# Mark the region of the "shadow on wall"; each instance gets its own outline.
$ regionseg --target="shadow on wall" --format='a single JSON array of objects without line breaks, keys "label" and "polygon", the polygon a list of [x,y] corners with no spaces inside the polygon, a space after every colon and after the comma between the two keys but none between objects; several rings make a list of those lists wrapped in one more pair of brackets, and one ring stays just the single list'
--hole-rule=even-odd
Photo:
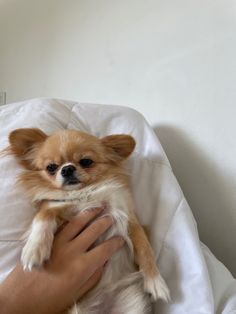
[{"label": "shadow on wall", "polygon": [[227,182],[225,176],[220,174],[220,170],[212,162],[210,156],[205,155],[199,147],[192,143],[188,135],[180,129],[165,125],[160,125],[153,128],[158,137],[164,149],[171,164],[174,173],[177,178],[196,219],[201,240],[209,247],[219,260],[223,262],[236,278],[235,252],[236,242],[235,218],[232,210],[235,205],[231,195],[227,190]]}]

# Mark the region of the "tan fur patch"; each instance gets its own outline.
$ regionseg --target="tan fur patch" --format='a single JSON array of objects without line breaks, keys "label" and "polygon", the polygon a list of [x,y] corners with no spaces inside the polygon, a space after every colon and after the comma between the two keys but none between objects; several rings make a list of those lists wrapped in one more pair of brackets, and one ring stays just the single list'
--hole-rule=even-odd
[{"label": "tan fur patch", "polygon": [[139,267],[143,272],[145,276],[153,278],[159,274],[159,271],[156,265],[154,254],[154,253],[145,233],[143,228],[142,227],[137,221],[135,218],[136,221],[131,221],[129,224],[129,234],[134,247],[135,253],[135,260]]},{"label": "tan fur patch", "polygon": [[46,221],[52,220],[54,220],[58,223],[56,224],[61,224],[61,222],[67,221],[73,216],[72,211],[72,206],[67,206],[48,208],[47,202],[43,202],[40,208],[40,210],[35,217],[36,221],[38,220],[43,221],[48,220]]}]

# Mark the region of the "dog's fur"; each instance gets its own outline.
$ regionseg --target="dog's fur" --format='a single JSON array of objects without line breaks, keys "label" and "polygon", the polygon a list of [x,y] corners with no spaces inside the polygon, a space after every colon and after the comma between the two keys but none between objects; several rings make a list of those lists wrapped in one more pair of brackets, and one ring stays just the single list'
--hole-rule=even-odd
[{"label": "dog's fur", "polygon": [[[134,211],[133,201],[129,191],[127,175],[122,167],[122,162],[133,152],[135,145],[134,139],[128,135],[112,135],[99,139],[94,136],[74,130],[64,130],[48,136],[39,129],[17,129],[10,133],[7,152],[16,157],[19,162],[24,168],[18,179],[18,183],[23,186],[31,201],[38,210],[30,229],[28,238],[22,252],[21,260],[25,270],[30,270],[34,267],[40,267],[50,256],[55,231],[62,222],[67,221],[80,212],[106,204],[106,208],[102,215],[111,215],[115,223],[104,235],[99,238],[98,243],[115,235],[120,235],[125,239],[126,245],[122,248],[109,260],[101,280],[70,312],[88,314],[97,313],[112,314],[138,314],[149,313],[150,307],[150,293],[153,300],[160,298],[169,300],[169,291],[156,266],[153,252],[145,233],[138,221]],[[135,263],[139,266],[138,272]]]}]

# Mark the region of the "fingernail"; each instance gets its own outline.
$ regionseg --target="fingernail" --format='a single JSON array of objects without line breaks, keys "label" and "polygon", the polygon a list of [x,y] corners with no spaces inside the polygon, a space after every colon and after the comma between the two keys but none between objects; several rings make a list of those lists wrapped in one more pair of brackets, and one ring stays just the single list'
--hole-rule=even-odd
[{"label": "fingernail", "polygon": [[114,221],[112,217],[108,214],[107,214],[99,217],[97,218],[99,219],[104,219],[109,221],[109,223],[110,221],[112,225]]},{"label": "fingernail", "polygon": [[92,212],[98,213],[102,212],[104,210],[103,207],[94,207],[84,210],[88,212],[90,211],[94,211]]},{"label": "fingernail", "polygon": [[97,212],[101,212],[105,209],[102,207],[96,207],[95,210]]}]

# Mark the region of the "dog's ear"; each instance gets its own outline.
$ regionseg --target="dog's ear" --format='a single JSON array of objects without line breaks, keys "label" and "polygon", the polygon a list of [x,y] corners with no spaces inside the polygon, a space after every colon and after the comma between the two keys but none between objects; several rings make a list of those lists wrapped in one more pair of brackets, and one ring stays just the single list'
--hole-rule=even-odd
[{"label": "dog's ear", "polygon": [[133,137],[129,135],[122,134],[120,135],[113,135],[107,136],[101,139],[102,144],[106,147],[106,149],[110,156],[113,161],[118,161],[118,162],[123,160],[130,156],[134,149],[136,144],[134,139]]},{"label": "dog's ear", "polygon": [[11,132],[9,136],[9,141],[10,145],[9,149],[9,153],[13,155],[17,158],[20,163],[20,164],[29,169],[33,169],[33,165],[32,162],[35,154],[39,148],[42,143],[46,140],[47,136],[44,132],[39,129],[35,128],[20,128],[22,129],[17,129]]}]

